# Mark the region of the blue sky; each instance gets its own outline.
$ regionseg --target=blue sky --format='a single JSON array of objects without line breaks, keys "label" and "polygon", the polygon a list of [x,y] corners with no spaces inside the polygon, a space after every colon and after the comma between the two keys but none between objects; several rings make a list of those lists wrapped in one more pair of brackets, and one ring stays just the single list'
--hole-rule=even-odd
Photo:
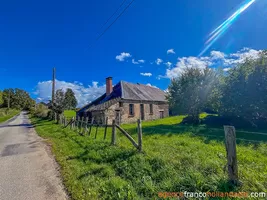
[{"label": "blue sky", "polygon": [[17,87],[27,90],[33,97],[42,99],[49,98],[51,84],[50,84],[52,68],[55,66],[57,70],[57,88],[64,88],[69,87],[73,88],[81,105],[91,100],[104,92],[105,77],[112,76],[115,83],[121,80],[150,84],[163,89],[167,88],[171,77],[175,77],[183,66],[194,65],[198,67],[218,65],[228,68],[248,56],[255,56],[259,50],[266,49],[267,43],[266,37],[267,33],[267,2],[263,0],[256,0],[208,50],[201,57],[197,57],[202,50],[210,32],[218,26],[240,7],[245,0],[153,0],[136,0],[122,16],[106,33],[100,40],[94,42],[97,35],[102,31],[101,27],[120,4],[122,0],[76,1],[54,1],[50,0],[44,1],[28,1],[11,0],[1,2],[0,13],[0,23],[1,27],[0,36],[0,89],[12,87]]}]

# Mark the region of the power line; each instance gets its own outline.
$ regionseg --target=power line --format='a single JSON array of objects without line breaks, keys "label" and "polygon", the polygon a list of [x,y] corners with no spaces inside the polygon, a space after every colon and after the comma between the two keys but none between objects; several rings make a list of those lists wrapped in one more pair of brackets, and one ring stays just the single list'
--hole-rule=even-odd
[{"label": "power line", "polygon": [[[109,29],[110,27],[111,29],[111,27],[124,13],[131,5],[135,0],[132,0],[122,11],[115,19],[105,30],[104,28],[104,31],[100,34],[99,35],[95,40],[94,42],[98,41]],[[90,46],[91,47],[93,44]]]},{"label": "power line", "polygon": [[108,23],[111,18],[115,16],[115,15],[125,3],[127,0],[123,0],[120,5],[116,10],[106,21],[102,26],[101,29]]}]

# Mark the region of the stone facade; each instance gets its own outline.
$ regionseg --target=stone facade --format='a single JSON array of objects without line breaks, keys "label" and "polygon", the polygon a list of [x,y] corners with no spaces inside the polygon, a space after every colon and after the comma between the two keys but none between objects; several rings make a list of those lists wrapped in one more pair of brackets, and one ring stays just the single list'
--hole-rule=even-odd
[{"label": "stone facade", "polygon": [[[120,117],[120,123],[132,123],[137,122],[137,120],[141,118],[141,111],[140,104],[143,104],[144,108],[143,116],[144,116],[143,120],[153,120],[161,118],[164,118],[169,116],[169,107],[168,103],[156,102],[144,102],[129,101],[125,101],[121,102],[118,102],[111,106],[107,109],[105,111],[105,117],[108,117],[108,123],[111,124],[113,119],[116,119],[116,114],[118,120],[118,114]],[[130,116],[130,104],[133,104],[134,110],[134,114]],[[152,105],[152,108],[153,112],[150,112],[150,105]]]}]

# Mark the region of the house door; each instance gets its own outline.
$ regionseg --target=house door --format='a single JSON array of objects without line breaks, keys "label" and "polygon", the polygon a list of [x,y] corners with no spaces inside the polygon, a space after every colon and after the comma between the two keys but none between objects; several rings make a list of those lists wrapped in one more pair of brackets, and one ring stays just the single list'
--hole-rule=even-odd
[{"label": "house door", "polygon": [[140,104],[140,114],[141,120],[144,120],[145,119],[144,112],[144,104]]},{"label": "house door", "polygon": [[164,118],[164,111],[160,111],[159,113],[160,115],[160,119]]},{"label": "house door", "polygon": [[120,110],[115,110],[115,123],[119,125],[121,124],[121,115]]}]

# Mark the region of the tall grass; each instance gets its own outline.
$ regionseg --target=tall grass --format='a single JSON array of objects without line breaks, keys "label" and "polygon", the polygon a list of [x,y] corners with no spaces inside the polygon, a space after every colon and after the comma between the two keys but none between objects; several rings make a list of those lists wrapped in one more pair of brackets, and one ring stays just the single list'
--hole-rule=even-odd
[{"label": "tall grass", "polygon": [[3,122],[4,122],[18,114],[20,111],[13,109],[9,109],[7,112],[7,108],[0,108],[0,123]]},{"label": "tall grass", "polygon": [[[81,136],[72,130],[64,129],[50,121],[31,119],[37,131],[43,138],[47,138],[52,145],[52,149],[61,167],[61,171],[65,185],[72,199],[158,199],[158,192],[171,192],[188,191],[193,192],[200,191],[204,192],[211,191],[244,191],[248,192],[267,191],[267,170],[266,166],[267,160],[267,144],[263,142],[256,143],[238,143],[237,148],[239,175],[242,185],[239,187],[235,187],[228,183],[227,179],[226,162],[226,150],[222,139],[199,136],[195,134],[196,129],[204,127],[182,126],[186,128],[177,128],[182,120],[184,116],[178,116],[169,118],[147,122],[143,122],[143,153],[138,153],[137,151],[126,138],[118,132],[117,146],[110,146],[111,136],[111,130],[108,130],[108,136],[106,141],[102,140],[104,131],[101,127],[98,131],[97,139],[94,139],[95,129],[94,127],[90,136]],[[136,124],[123,125],[123,128],[130,132],[136,140]]]}]

